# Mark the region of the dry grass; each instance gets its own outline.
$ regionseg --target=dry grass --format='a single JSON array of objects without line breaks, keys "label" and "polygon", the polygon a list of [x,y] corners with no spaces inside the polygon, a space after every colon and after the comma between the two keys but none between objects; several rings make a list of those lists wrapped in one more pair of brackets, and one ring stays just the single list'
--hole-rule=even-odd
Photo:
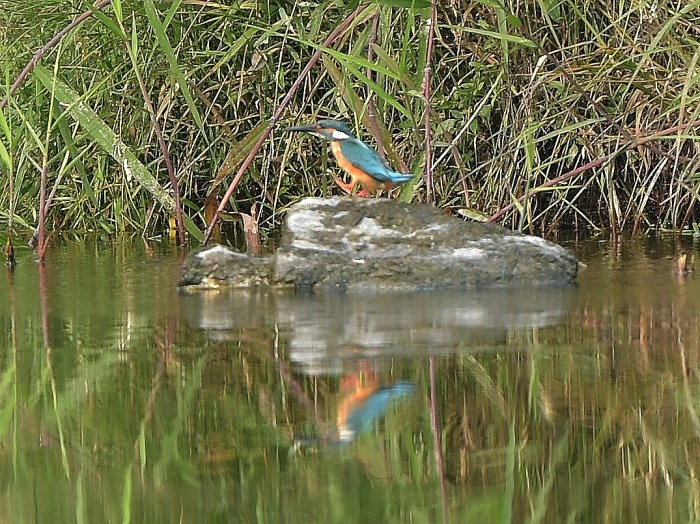
[{"label": "dry grass", "polygon": [[[33,230],[37,221],[38,183],[44,156],[48,165],[49,219],[53,229],[156,235],[166,230],[171,209],[153,191],[172,191],[163,156],[138,83],[141,74],[173,163],[191,233],[203,232],[207,207],[212,208],[295,82],[301,82],[279,117],[285,123],[330,116],[347,121],[369,142],[382,144],[393,167],[424,173],[426,158],[432,158],[432,197],[437,205],[468,216],[493,216],[509,227],[550,235],[559,230],[690,228],[696,220],[697,181],[696,122],[699,118],[697,81],[699,1],[678,7],[669,3],[627,5],[617,2],[507,3],[498,8],[463,0],[439,5],[434,41],[431,90],[432,155],[426,155],[424,122],[426,106],[422,87],[428,43],[429,10],[369,4],[350,27],[328,44],[319,63],[302,76],[303,67],[325,39],[350,13],[333,3],[172,3],[165,12],[151,2],[106,9],[101,19],[90,18],[42,59],[42,63],[103,121],[157,180],[158,188],[126,173],[87,126],[78,124],[69,104],[62,104],[49,119],[52,87],[31,76],[10,99],[0,137],[5,151],[0,166],[14,183],[0,192],[0,223],[13,216],[16,229]],[[281,213],[292,202],[306,195],[326,195],[336,191],[328,172],[337,170],[324,145],[273,132],[252,158],[231,198],[229,209],[255,215],[265,233],[278,226]],[[5,72],[4,93],[33,53],[70,22],[75,13],[71,2],[17,2],[1,21],[0,62]],[[402,193],[401,198],[426,201],[425,182]]]}]

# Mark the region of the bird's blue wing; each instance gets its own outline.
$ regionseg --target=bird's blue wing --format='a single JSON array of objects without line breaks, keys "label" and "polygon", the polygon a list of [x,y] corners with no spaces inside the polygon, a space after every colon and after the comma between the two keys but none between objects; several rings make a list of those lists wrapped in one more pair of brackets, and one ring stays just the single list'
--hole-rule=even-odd
[{"label": "bird's blue wing", "polygon": [[402,397],[413,394],[416,388],[412,383],[402,381],[381,388],[359,405],[353,408],[350,412],[347,419],[347,426],[355,433],[361,433],[369,430],[377,419],[385,414],[391,406],[394,401]]},{"label": "bird's blue wing", "polygon": [[354,139],[347,139],[340,142],[341,150],[345,159],[377,180],[381,182],[388,182],[401,183],[409,180],[414,176],[411,174],[405,174],[394,172],[387,167],[379,155],[372,149],[361,141]]}]

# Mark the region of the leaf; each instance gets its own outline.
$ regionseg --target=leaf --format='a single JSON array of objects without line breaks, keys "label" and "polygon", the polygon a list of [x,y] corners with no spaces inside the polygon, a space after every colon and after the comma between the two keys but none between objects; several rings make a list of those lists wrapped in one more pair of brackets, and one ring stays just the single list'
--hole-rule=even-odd
[{"label": "leaf", "polygon": [[561,17],[561,11],[560,4],[559,0],[540,0],[539,2],[542,9],[552,20],[553,22],[557,22]]},{"label": "leaf", "polygon": [[247,156],[250,152],[252,148],[266,128],[268,124],[264,122],[259,124],[254,128],[242,139],[232,146],[228,152],[223,164],[220,167],[214,180],[211,185],[209,191],[210,195],[216,187],[223,181],[225,177],[232,173],[235,169]]},{"label": "leaf", "polygon": [[428,8],[431,6],[431,2],[428,0],[371,0],[367,3],[370,3],[395,7],[410,8],[419,9]]},{"label": "leaf", "polygon": [[11,141],[12,137],[12,136],[9,125],[3,111],[0,111],[0,127],[2,130],[3,134],[7,139]]},{"label": "leaf", "polygon": [[258,32],[263,30],[257,27],[248,27],[243,33],[234,43],[229,46],[228,50],[214,66],[208,71],[207,76],[212,75],[225,65],[230,64],[233,59],[240,53],[242,48],[250,43],[253,37]]},{"label": "leaf", "polygon": [[391,70],[395,78],[397,78],[410,90],[416,90],[420,89],[407,72],[402,70],[398,62],[395,61],[383,48],[376,44],[375,43],[373,50],[379,60],[385,63],[387,67]]},{"label": "leaf", "polygon": [[163,24],[166,29],[170,24],[180,8],[181,0],[174,0],[170,6],[164,19],[164,23]]},{"label": "leaf", "polygon": [[[411,202],[415,193],[416,188],[422,179],[425,165],[425,151],[422,147],[413,162],[413,167],[410,171],[417,175],[411,182],[402,185],[399,192],[398,201],[403,202]],[[419,171],[422,165],[423,171]]]},{"label": "leaf", "polygon": [[7,167],[9,172],[13,171],[12,170],[12,161],[8,151],[2,142],[0,142],[0,159]]},{"label": "leaf", "polygon": [[203,131],[203,123],[188,87],[185,76],[179,66],[173,49],[165,32],[165,28],[158,15],[153,0],[144,0],[144,5],[147,16],[156,36],[159,45],[165,55],[170,67],[171,72],[179,86],[196,123]]},{"label": "leaf", "polygon": [[467,32],[481,35],[501,40],[505,42],[509,42],[522,45],[529,47],[536,48],[537,44],[526,38],[514,35],[507,34],[475,28],[469,27],[457,27],[453,26],[452,28],[461,30]]},{"label": "leaf", "polygon": [[396,73],[386,68],[369,61],[366,58],[337,51],[331,48],[325,47],[311,43],[308,44],[317,49],[322,49],[326,55],[327,54],[333,57],[340,63],[350,67],[351,63],[357,65],[370,69],[378,73],[384,74],[388,77],[398,80],[400,79],[400,73],[397,71]]},{"label": "leaf", "polygon": [[[103,23],[105,27],[109,29],[115,36],[121,40],[127,40],[127,38],[121,27],[116,23],[107,15],[89,2],[87,4],[88,9],[92,12],[92,15]],[[120,13],[116,13],[118,19],[121,20],[121,4],[117,8],[115,4],[115,10],[119,9]]]},{"label": "leaf", "polygon": [[376,94],[379,98],[399,111],[407,118],[410,120],[414,119],[412,113],[395,98],[387,92],[375,82],[358,69],[349,63],[345,62],[344,67]]},{"label": "leaf", "polygon": [[85,102],[79,95],[59,79],[53,76],[47,69],[40,65],[36,65],[33,74],[45,87],[51,91],[53,87],[55,97],[78,122],[95,142],[122,166],[127,176],[134,177],[146,190],[150,192],[163,207],[170,212],[174,212],[175,204],[172,198],[157,181],[146,167],[109,127]]},{"label": "leaf", "polygon": [[115,14],[116,17],[120,24],[123,22],[123,13],[122,4],[121,0],[113,0],[112,2],[112,6],[114,10]]},{"label": "leaf", "polygon": [[476,222],[482,222],[484,223],[488,221],[489,215],[477,209],[464,207],[465,208],[458,208],[456,211],[459,215]]},{"label": "leaf", "polygon": [[323,55],[322,60],[326,71],[330,76],[343,99],[354,113],[361,111],[363,106],[363,102],[357,94],[350,83],[346,81],[342,71],[338,68],[330,57]]},{"label": "leaf", "polygon": [[135,18],[132,18],[131,33],[131,46],[129,51],[131,55],[132,53],[134,63],[136,63],[136,57],[138,53],[138,35],[136,26],[136,22]]},{"label": "leaf", "polygon": [[190,217],[186,215],[183,215],[183,220],[185,228],[188,232],[194,239],[198,241],[202,241],[204,237],[203,233],[196,225]]}]

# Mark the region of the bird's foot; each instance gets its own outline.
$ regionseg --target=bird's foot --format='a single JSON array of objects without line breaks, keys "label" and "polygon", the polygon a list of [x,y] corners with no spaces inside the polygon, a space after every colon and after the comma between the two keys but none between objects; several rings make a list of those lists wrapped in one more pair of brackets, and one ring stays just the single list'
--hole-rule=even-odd
[{"label": "bird's foot", "polygon": [[354,184],[345,183],[339,178],[334,176],[334,180],[337,185],[344,191],[349,194],[351,194],[354,188]]}]

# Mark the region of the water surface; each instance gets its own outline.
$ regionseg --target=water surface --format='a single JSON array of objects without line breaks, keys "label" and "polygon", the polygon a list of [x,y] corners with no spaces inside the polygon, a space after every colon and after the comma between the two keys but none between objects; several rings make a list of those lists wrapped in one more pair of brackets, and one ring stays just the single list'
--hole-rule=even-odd
[{"label": "water surface", "polygon": [[700,285],[695,275],[677,275],[675,257],[685,252],[691,265],[697,249],[690,239],[595,241],[568,244],[587,265],[575,288],[347,296],[272,294],[226,291],[187,295],[175,290],[182,255],[173,247],[156,243],[68,243],[52,246],[45,267],[36,264],[30,251],[21,251],[15,272],[2,271],[0,285],[0,521],[15,522],[524,522],[668,522],[700,519],[700,490],[695,476],[700,459],[700,351]]}]

